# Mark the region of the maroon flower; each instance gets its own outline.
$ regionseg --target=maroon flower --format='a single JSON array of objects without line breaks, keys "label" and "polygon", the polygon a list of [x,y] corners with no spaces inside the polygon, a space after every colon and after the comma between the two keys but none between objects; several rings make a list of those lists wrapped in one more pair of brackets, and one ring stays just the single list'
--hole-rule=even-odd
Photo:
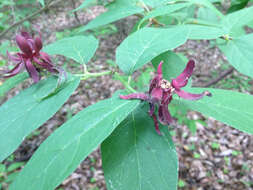
[{"label": "maroon flower", "polygon": [[192,74],[195,64],[193,60],[190,60],[187,64],[186,68],[184,70],[177,78],[173,79],[171,83],[163,78],[162,73],[162,66],[163,62],[160,63],[158,67],[156,76],[152,79],[150,85],[148,94],[141,93],[137,93],[131,94],[125,96],[120,94],[120,99],[138,99],[143,100],[148,102],[150,106],[149,115],[153,118],[156,130],[158,134],[161,134],[159,128],[159,124],[156,117],[155,112],[155,105],[158,105],[158,117],[160,122],[164,125],[168,125],[173,122],[173,120],[168,110],[168,104],[171,102],[173,93],[176,93],[178,96],[188,100],[196,100],[201,99],[204,95],[211,96],[210,92],[206,91],[200,94],[193,94],[185,91],[181,89],[183,87],[187,85],[189,79]]},{"label": "maroon flower", "polygon": [[40,51],[43,47],[41,39],[41,35],[34,38],[32,38],[28,32],[22,31],[21,34],[16,35],[16,42],[21,52],[19,52],[14,55],[10,55],[8,51],[7,52],[8,59],[17,64],[16,65],[12,70],[6,72],[4,77],[7,78],[17,75],[21,70],[21,69],[25,67],[30,76],[36,84],[40,79],[40,72],[44,69],[45,69],[50,72],[55,73],[59,73],[63,71],[59,68],[53,65],[51,60],[48,54]]}]

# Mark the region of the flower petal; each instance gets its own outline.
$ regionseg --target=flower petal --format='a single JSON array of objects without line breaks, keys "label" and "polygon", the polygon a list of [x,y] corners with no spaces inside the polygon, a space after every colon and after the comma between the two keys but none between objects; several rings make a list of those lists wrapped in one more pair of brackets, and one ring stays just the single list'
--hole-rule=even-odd
[{"label": "flower petal", "polygon": [[159,120],[163,125],[168,125],[173,122],[173,120],[168,110],[168,104],[164,104],[164,105],[159,106],[158,112]]},{"label": "flower petal", "polygon": [[25,65],[28,72],[31,78],[33,79],[34,83],[37,83],[40,79],[38,72],[34,66],[31,62],[30,59],[26,59],[28,60],[25,60]]},{"label": "flower petal", "polygon": [[16,38],[16,42],[20,49],[24,54],[28,56],[32,56],[32,50],[26,38],[25,38],[21,35],[17,35]]},{"label": "flower petal", "polygon": [[5,73],[9,75],[5,75],[4,78],[7,78],[17,75],[23,67],[23,63],[21,61],[20,63],[16,65],[13,69],[7,72],[8,73]]},{"label": "flower petal", "polygon": [[149,88],[149,94],[151,94],[152,90],[157,87],[158,87],[158,86],[160,82],[161,79],[162,81],[162,66],[163,62],[161,61],[159,65],[158,64],[157,72],[156,76],[151,80]]},{"label": "flower petal", "polygon": [[209,93],[211,92],[205,91],[200,94],[194,94],[184,91],[180,89],[179,90],[177,89],[176,88],[175,92],[177,95],[184,99],[191,100],[197,100],[203,98],[205,96],[210,96],[213,94]]},{"label": "flower petal", "polygon": [[160,129],[159,128],[159,124],[157,120],[157,118],[155,114],[152,115],[152,116],[154,123],[156,132],[160,135],[161,135]]},{"label": "flower petal", "polygon": [[123,95],[118,96],[122,99],[128,100],[131,99],[135,99],[148,100],[148,96],[146,94],[142,93],[132,93],[134,94],[124,95]]},{"label": "flower petal", "polygon": [[36,63],[43,68],[49,71],[50,72],[56,72],[56,70],[55,70],[53,65],[46,62],[41,61],[35,57],[33,57],[34,62]]},{"label": "flower petal", "polygon": [[35,50],[37,54],[41,49],[42,49],[43,45],[40,37],[36,37],[35,40]]},{"label": "flower petal", "polygon": [[27,32],[23,30],[21,30],[21,35],[26,39],[32,39],[31,35]]},{"label": "flower petal", "polygon": [[189,60],[187,64],[187,65],[184,70],[179,76],[172,80],[172,85],[174,88],[178,88],[178,89],[182,87],[186,86],[186,85],[188,81],[188,80],[192,74],[193,72],[193,70],[195,66],[195,62],[193,60]]},{"label": "flower petal", "polygon": [[52,62],[49,55],[48,54],[44,52],[40,52],[40,58],[49,63],[51,63]]},{"label": "flower petal", "polygon": [[17,55],[19,54],[11,55],[7,50],[7,56],[9,60],[15,63],[20,63],[21,62],[21,58]]},{"label": "flower petal", "polygon": [[162,68],[163,62],[162,60],[158,66],[157,71],[157,75],[160,76],[158,77],[162,79]]},{"label": "flower petal", "polygon": [[163,94],[163,90],[161,88],[157,87],[158,88],[154,88],[152,91],[150,97],[151,95],[151,101],[154,103],[160,102],[162,100]]}]

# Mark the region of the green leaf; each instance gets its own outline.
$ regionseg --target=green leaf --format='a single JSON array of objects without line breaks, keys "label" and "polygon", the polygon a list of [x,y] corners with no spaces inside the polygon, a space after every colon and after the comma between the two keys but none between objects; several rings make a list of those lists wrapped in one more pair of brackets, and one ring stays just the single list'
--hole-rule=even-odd
[{"label": "green leaf", "polygon": [[76,36],[72,37],[69,37],[55,42],[44,47],[43,50],[49,54],[59,54],[65,56],[74,60],[82,64],[85,64],[91,59],[95,52],[98,46],[98,40],[92,36]]},{"label": "green leaf", "polygon": [[[195,40],[212,39],[216,39],[220,37],[225,35],[226,33],[219,25],[213,26],[209,25],[211,26],[194,25],[193,24],[191,25],[189,24],[181,27],[188,27],[189,32],[188,39]],[[198,19],[197,22],[198,24]]]},{"label": "green leaf", "polygon": [[0,86],[0,97],[6,95],[4,94],[13,88],[17,85],[22,82],[26,79],[28,78],[28,74],[26,72],[22,72],[24,73],[21,73],[13,77],[8,79],[1,85]]},{"label": "green leaf", "polygon": [[229,9],[228,8],[227,13],[231,13],[241,9],[247,6],[247,5],[249,1],[250,0],[231,0],[231,5]]},{"label": "green leaf", "polygon": [[233,30],[235,30],[240,27],[244,26],[248,23],[253,20],[253,6],[251,6],[251,7],[243,9],[239,11],[234,12],[225,16],[221,21],[221,27],[222,25],[227,34],[230,34],[228,35],[233,36]]},{"label": "green leaf", "polygon": [[98,27],[104,25],[108,24],[121,19],[129,16],[134,14],[141,13],[143,10],[144,9],[136,5],[136,2],[132,0],[121,0],[119,1],[117,0],[113,3],[112,3],[107,7],[108,9],[109,10],[104,13],[103,13],[97,17],[93,20],[88,23],[88,24],[81,28],[79,32],[81,32]]},{"label": "green leaf", "polygon": [[[230,64],[235,67],[238,71],[248,76],[253,77],[253,34],[249,34],[238,38],[225,42],[225,40],[222,41],[220,40],[219,45],[218,46],[221,50],[226,56]],[[220,43],[220,42],[224,42],[222,43]]]},{"label": "green leaf", "polygon": [[151,18],[156,18],[154,17],[165,15],[169,15],[169,14],[179,10],[188,6],[192,4],[189,3],[180,3],[176,4],[168,4],[170,5],[160,7],[155,9],[150,12],[148,12],[148,14],[144,17],[143,17],[139,23],[139,27],[140,26],[147,20]]},{"label": "green leaf", "polygon": [[102,101],[86,108],[70,119],[58,129],[42,144],[28,163],[21,172],[17,180],[11,185],[10,190],[24,190],[22,189],[31,190],[46,190],[53,189],[63,181],[80,163],[83,160],[102,143],[105,138],[110,135],[120,122],[126,118],[128,114],[134,110],[139,105],[139,101],[128,101],[119,99],[117,95],[112,98]]},{"label": "green leaf", "polygon": [[251,95],[226,90],[214,89],[192,88],[192,92],[199,93],[207,90],[212,93],[212,97],[204,97],[202,100],[192,101],[180,99],[180,103],[186,106],[187,108],[198,111],[207,116],[213,117],[214,118],[241,131],[251,134],[253,134],[253,96]]},{"label": "green leaf", "polygon": [[116,51],[116,63],[124,73],[129,74],[129,75],[153,59],[153,58],[166,51],[171,50],[185,43],[189,34],[189,31],[187,27],[174,27],[169,29],[149,28],[144,28],[134,33],[126,38],[119,46]]},{"label": "green leaf", "polygon": [[120,68],[123,72],[129,75],[150,61],[155,57],[162,53],[175,48],[185,43],[187,39],[215,39],[226,34],[221,28],[211,26],[189,25],[181,25],[165,29],[155,28],[144,28],[132,34],[125,39],[116,50],[116,63]]},{"label": "green leaf", "polygon": [[215,14],[221,18],[225,17],[224,16],[209,0],[187,0],[187,1],[195,4],[204,6],[208,8],[214,12]]},{"label": "green leaf", "polygon": [[70,12],[75,12],[82,9],[86,8],[92,5],[95,5],[96,4],[96,0],[84,0],[82,4],[80,6]]},{"label": "green leaf", "polygon": [[105,177],[108,190],[127,190],[131,189],[138,190],[163,190],[168,189],[173,190],[177,190],[178,172],[178,163],[177,154],[167,127],[162,125],[161,130],[162,134],[161,136],[156,133],[153,121],[145,111],[139,108],[135,113],[130,114],[128,118],[122,122],[112,134],[102,144],[102,158]]},{"label": "green leaf", "polygon": [[206,20],[210,22],[216,23],[220,20],[219,19],[215,13],[209,9],[205,7],[200,7],[198,10],[198,18],[201,19]]},{"label": "green leaf", "polygon": [[72,78],[67,81],[59,92],[54,95],[49,97],[42,100],[42,97],[44,97],[52,91],[57,83],[57,77],[50,77],[49,79],[43,80],[36,84],[35,84],[21,92],[17,95],[9,100],[4,104],[0,108],[0,114],[2,119],[0,121],[0,161],[1,161],[11,154],[25,138],[28,135],[34,130],[39,127],[51,117],[64,103],[69,97],[72,93],[77,87],[79,83],[79,78]]}]

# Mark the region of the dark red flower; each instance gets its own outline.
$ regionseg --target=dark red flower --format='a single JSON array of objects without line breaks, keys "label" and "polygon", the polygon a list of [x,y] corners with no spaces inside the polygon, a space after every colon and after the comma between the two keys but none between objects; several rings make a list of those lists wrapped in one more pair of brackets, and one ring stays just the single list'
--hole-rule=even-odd
[{"label": "dark red flower", "polygon": [[195,64],[193,60],[190,60],[187,64],[186,68],[184,70],[177,78],[173,79],[171,83],[163,78],[162,73],[162,66],[163,62],[160,63],[157,70],[157,73],[153,79],[151,80],[148,94],[142,93],[135,93],[124,96],[125,95],[120,95],[120,99],[138,99],[143,100],[148,102],[150,106],[149,115],[153,118],[156,130],[158,134],[160,134],[159,125],[157,118],[155,114],[155,105],[158,105],[158,116],[159,120],[163,125],[167,125],[172,124],[173,120],[168,110],[168,104],[171,102],[173,93],[176,93],[180,97],[189,100],[196,100],[200,99],[204,96],[211,96],[211,93],[206,91],[200,94],[193,94],[185,91],[181,89],[183,87],[187,85],[188,81],[192,74]]},{"label": "dark red flower", "polygon": [[41,39],[41,35],[34,38],[32,38],[30,34],[22,30],[21,34],[16,35],[16,42],[18,46],[21,51],[13,55],[9,54],[8,50],[7,53],[8,59],[17,64],[16,65],[12,70],[6,72],[4,76],[6,78],[8,78],[14,76],[19,73],[21,69],[25,67],[30,76],[36,84],[40,79],[40,72],[44,69],[45,69],[50,72],[55,73],[59,73],[63,71],[59,68],[53,65],[49,55],[47,53],[39,51],[42,49],[43,45]]}]

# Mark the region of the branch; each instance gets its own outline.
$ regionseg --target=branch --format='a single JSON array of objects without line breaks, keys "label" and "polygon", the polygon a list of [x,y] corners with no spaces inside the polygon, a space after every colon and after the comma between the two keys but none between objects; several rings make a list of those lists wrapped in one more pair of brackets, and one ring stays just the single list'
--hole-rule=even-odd
[{"label": "branch", "polygon": [[58,1],[52,2],[55,0],[51,0],[51,1],[39,10],[28,16],[24,18],[19,21],[14,23],[9,27],[7,29],[0,33],[0,39],[3,38],[4,35],[10,31],[10,30],[26,21],[27,20],[28,20],[37,15],[45,11],[51,7],[51,6],[55,5]]},{"label": "branch", "polygon": [[223,79],[234,71],[234,68],[232,67],[222,73],[221,74],[220,76],[212,80],[206,84],[205,84],[202,86],[200,87],[210,87],[210,86],[215,84],[222,80]]}]

